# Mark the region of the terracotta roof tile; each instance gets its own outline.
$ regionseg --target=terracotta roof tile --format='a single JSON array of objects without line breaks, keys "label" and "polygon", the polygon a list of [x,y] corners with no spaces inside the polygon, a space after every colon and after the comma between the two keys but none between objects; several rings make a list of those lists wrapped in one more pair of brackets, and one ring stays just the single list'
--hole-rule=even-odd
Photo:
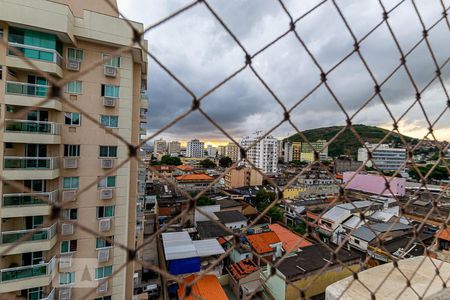
[{"label": "terracotta roof tile", "polygon": [[231,265],[227,268],[230,274],[236,281],[247,276],[248,275],[253,273],[258,270],[258,268],[254,263],[251,258],[247,258],[237,263]]},{"label": "terracotta roof tile", "polygon": [[203,174],[199,173],[197,174],[187,174],[179,176],[176,177],[176,180],[179,181],[210,181],[214,180],[214,178],[206,174]]},{"label": "terracotta roof tile", "polygon": [[269,227],[272,231],[274,231],[282,242],[283,246],[283,248],[286,252],[290,252],[295,251],[300,248],[312,245],[312,243],[311,243],[300,236],[289,230],[289,229],[278,224],[270,224]]},{"label": "terracotta roof tile", "polygon": [[[191,295],[184,298],[186,300],[195,300],[199,298],[206,300],[228,300],[226,294],[215,275],[205,275],[193,285]],[[193,274],[184,278],[184,282],[189,283],[197,279],[199,277]],[[178,290],[178,295],[180,299],[184,296],[184,284],[181,284]]]},{"label": "terracotta roof tile", "polygon": [[438,238],[443,240],[450,241],[450,228],[445,228],[447,229],[442,229],[436,233],[436,234]]},{"label": "terracotta roof tile", "polygon": [[272,244],[279,243],[281,242],[279,238],[275,232],[271,231],[270,232],[266,232],[255,234],[249,235],[246,237],[249,242],[254,249],[260,254],[270,252],[274,251],[273,250],[273,248],[269,246]]}]

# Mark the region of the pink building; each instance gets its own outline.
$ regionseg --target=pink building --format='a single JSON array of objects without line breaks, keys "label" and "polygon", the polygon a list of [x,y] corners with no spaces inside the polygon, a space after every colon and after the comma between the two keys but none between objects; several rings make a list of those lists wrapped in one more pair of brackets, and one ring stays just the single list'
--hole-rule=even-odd
[{"label": "pink building", "polygon": [[396,196],[405,196],[405,189],[406,181],[404,178],[390,177],[385,177],[390,183],[390,190],[386,188],[386,182],[383,176],[379,175],[367,174],[357,174],[352,178],[355,172],[343,172],[343,181],[346,185],[346,189],[360,191],[377,195],[392,196],[391,191]]}]

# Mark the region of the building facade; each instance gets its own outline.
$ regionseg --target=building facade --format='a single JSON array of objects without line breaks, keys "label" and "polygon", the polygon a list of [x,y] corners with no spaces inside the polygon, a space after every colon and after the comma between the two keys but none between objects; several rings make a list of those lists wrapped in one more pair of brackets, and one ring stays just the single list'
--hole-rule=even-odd
[{"label": "building facade", "polygon": [[202,142],[197,139],[193,139],[187,143],[186,152],[186,157],[196,158],[200,158],[204,157],[204,153],[205,151],[204,146],[204,142]]},{"label": "building facade", "polygon": [[[366,143],[367,149],[364,147],[358,149],[358,153],[357,160],[361,162],[366,162],[366,166],[375,168],[380,170],[387,171],[394,171],[406,167],[405,163],[406,161],[406,149],[402,148],[392,148],[387,144],[372,144]],[[368,157],[368,148],[372,154],[372,160],[367,161]]]},{"label": "building facade", "polygon": [[239,146],[233,143],[230,143],[226,146],[225,151],[225,156],[229,157],[234,162],[235,162],[239,161],[240,157],[240,150]]},{"label": "building facade", "polygon": [[[142,187],[139,164],[132,159],[104,178],[105,174],[128,158],[128,147],[110,134],[109,130],[121,136],[128,142],[136,145],[146,134],[146,115],[148,104],[145,94],[147,65],[145,52],[139,48],[113,56],[119,48],[132,44],[133,34],[127,23],[119,17],[116,10],[103,1],[71,0],[62,1],[28,0],[5,1],[0,0],[0,37],[8,48],[0,44],[0,63],[3,73],[0,82],[1,123],[6,125],[0,133],[0,173],[6,180],[0,184],[2,199],[0,206],[1,261],[0,299],[19,296],[25,299],[81,299],[86,292],[79,284],[84,280],[94,289],[93,298],[132,299],[134,265],[118,270],[127,260],[127,252],[118,247],[114,247],[111,240],[131,248],[135,247],[137,222],[136,205]],[[88,70],[60,91],[65,101],[54,98],[44,101],[51,90],[50,83],[43,73],[57,80]],[[63,204],[59,218],[51,218],[51,203]],[[94,235],[75,227],[74,223],[81,224],[100,234]],[[89,120],[84,112],[101,123],[108,131]],[[132,23],[139,32],[143,30],[143,24]],[[18,53],[32,62],[35,66],[25,63]],[[90,279],[82,278],[87,269]],[[84,189],[83,195],[77,198],[77,192]],[[101,59],[105,60],[103,64],[93,64]],[[98,180],[98,184],[89,188],[90,184]],[[16,247],[10,248],[15,242],[19,242]],[[106,280],[104,284],[96,285],[102,280]],[[81,108],[82,113],[73,107]]]},{"label": "building facade", "polygon": [[164,139],[160,138],[160,139],[154,141],[153,150],[153,154],[156,156],[163,154],[166,154],[168,149],[168,145],[166,141]]},{"label": "building facade", "polygon": [[207,148],[207,156],[213,158],[215,158],[217,154],[217,148],[211,145],[208,145]]},{"label": "building facade", "polygon": [[262,185],[263,181],[263,177],[258,171],[253,168],[247,167],[238,167],[230,170],[224,177],[225,183],[225,187],[230,188],[237,188],[247,186],[257,186]]},{"label": "building facade", "polygon": [[278,169],[278,140],[271,136],[266,136],[260,140],[260,136],[256,135],[255,137],[245,137],[241,142],[241,146],[247,149],[247,159],[251,162],[265,174],[273,174],[277,173]]},{"label": "building facade", "polygon": [[180,154],[181,149],[181,145],[180,142],[176,141],[172,141],[168,143],[168,149],[167,151],[169,155],[173,155],[178,154],[176,155]]}]

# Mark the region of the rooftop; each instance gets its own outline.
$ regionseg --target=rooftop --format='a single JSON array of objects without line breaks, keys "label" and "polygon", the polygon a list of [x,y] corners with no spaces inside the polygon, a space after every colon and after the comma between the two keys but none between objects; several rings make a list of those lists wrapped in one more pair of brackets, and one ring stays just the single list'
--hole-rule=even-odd
[{"label": "rooftop", "polygon": [[229,223],[246,221],[247,219],[243,214],[236,210],[233,210],[229,211],[224,211],[214,212],[214,213],[218,218],[220,222],[225,224]]},{"label": "rooftop", "polygon": [[376,236],[387,231],[391,232],[400,230],[402,231],[411,229],[412,227],[409,225],[401,223],[376,223],[374,224],[366,224],[360,227],[354,231],[351,235],[359,239],[369,242],[376,238]]},{"label": "rooftop", "polygon": [[[327,264],[331,262],[330,266],[339,265],[339,263],[332,261],[332,257],[329,249],[321,244],[315,244],[301,249],[296,255],[287,258],[279,265],[278,270],[290,280],[294,279],[314,271],[319,270]],[[358,263],[361,257],[357,252],[347,250],[343,248],[337,253],[337,259],[343,263]]]},{"label": "rooftop", "polygon": [[206,174],[201,173],[197,173],[195,174],[186,174],[179,176],[176,177],[176,180],[179,181],[213,181],[214,179],[214,178]]},{"label": "rooftop", "polygon": [[224,254],[224,250],[216,239],[203,240],[199,240],[193,241],[190,237],[188,232],[183,231],[179,232],[163,233],[162,235],[164,251],[166,260],[171,260],[188,258],[195,257],[201,257]]},{"label": "rooftop", "polygon": [[[185,283],[190,283],[194,281],[194,280],[198,280],[192,287],[191,295],[183,298],[186,300],[195,300],[199,298],[206,300],[228,300],[226,294],[215,275],[205,275],[199,279],[199,276],[193,274],[184,278]],[[178,297],[182,300],[184,295],[185,285],[181,284],[178,290]]]},{"label": "rooftop", "polygon": [[436,235],[439,239],[443,240],[450,241],[450,228],[445,228],[447,229],[442,229],[436,233]]},{"label": "rooftop", "polygon": [[200,221],[202,222],[197,222],[197,231],[201,239],[215,238],[224,236],[228,236],[233,235],[215,223],[211,221]]},{"label": "rooftop", "polygon": [[301,248],[312,245],[309,241],[296,234],[287,228],[278,224],[270,224],[269,227],[272,231],[276,233],[276,234],[282,242],[283,248],[286,252],[291,252],[296,251],[300,248]]},{"label": "rooftop", "polygon": [[270,245],[278,243],[282,242],[281,241],[275,232],[271,231],[269,232],[265,232],[246,236],[247,240],[256,251],[257,253],[261,254],[274,251],[273,250],[273,249]]},{"label": "rooftop", "polygon": [[178,165],[180,166],[176,166],[176,168],[182,171],[193,171],[194,169],[194,167],[185,165]]},{"label": "rooftop", "polygon": [[220,199],[222,200],[217,200],[217,202],[215,203],[219,204],[221,209],[223,209],[242,206],[244,205],[239,202],[231,199]]},{"label": "rooftop", "polygon": [[231,276],[237,281],[247,276],[248,275],[253,273],[258,270],[258,268],[254,263],[251,258],[248,258],[241,261],[231,265],[227,268]]}]

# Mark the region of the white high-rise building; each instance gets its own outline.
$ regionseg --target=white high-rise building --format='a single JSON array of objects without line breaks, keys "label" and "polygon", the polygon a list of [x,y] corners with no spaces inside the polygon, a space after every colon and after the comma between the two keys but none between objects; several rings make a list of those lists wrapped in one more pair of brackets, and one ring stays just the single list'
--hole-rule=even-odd
[{"label": "white high-rise building", "polygon": [[181,149],[181,145],[180,142],[176,141],[172,141],[168,143],[168,153],[169,155],[180,154]]},{"label": "white high-rise building", "polygon": [[204,142],[202,142],[197,139],[193,139],[187,143],[186,152],[186,157],[190,157],[199,158],[204,157]]},{"label": "white high-rise building", "polygon": [[217,148],[211,145],[208,145],[207,148],[207,156],[210,157],[216,157],[217,152]]},{"label": "white high-rise building", "polygon": [[[262,139],[254,145],[255,141],[259,140],[260,136],[258,134],[254,137],[246,137],[242,139],[241,144],[247,151],[247,159],[260,169],[263,173],[268,174],[275,174],[278,170],[277,166],[278,162],[278,146],[279,144],[277,139],[271,136],[267,136]],[[251,145],[252,147],[248,149]]]},{"label": "white high-rise building", "polygon": [[167,142],[161,138],[162,139],[156,140],[154,141],[153,152],[154,155],[161,154],[165,154],[167,151]]},{"label": "white high-rise building", "polygon": [[[368,161],[365,166],[371,167],[375,167],[378,169],[386,171],[394,171],[400,168],[405,168],[404,164],[406,160],[406,150],[403,148],[392,148],[387,144],[381,144],[377,147],[378,144],[372,144],[366,143],[367,147],[372,153],[372,161]],[[365,162],[368,158],[368,152],[366,148],[364,147],[358,149],[358,161]]]}]

